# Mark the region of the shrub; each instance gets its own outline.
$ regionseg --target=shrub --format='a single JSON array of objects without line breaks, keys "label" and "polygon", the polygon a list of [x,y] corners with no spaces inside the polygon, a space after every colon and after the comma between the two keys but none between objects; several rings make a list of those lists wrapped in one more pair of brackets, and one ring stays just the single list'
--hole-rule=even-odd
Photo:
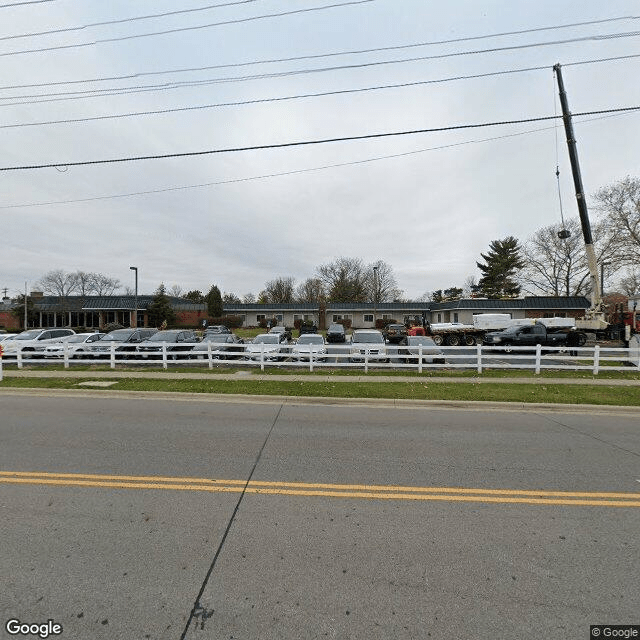
[{"label": "shrub", "polygon": [[208,318],[208,325],[223,325],[230,329],[239,328],[243,326],[244,322],[243,316],[225,315],[220,317]]},{"label": "shrub", "polygon": [[381,330],[385,328],[390,324],[399,324],[397,320],[393,319],[377,319],[375,323],[375,328],[379,330]]},{"label": "shrub", "polygon": [[336,324],[342,324],[346,330],[350,329],[352,325],[352,319],[350,318],[344,318],[342,319],[337,321]]}]

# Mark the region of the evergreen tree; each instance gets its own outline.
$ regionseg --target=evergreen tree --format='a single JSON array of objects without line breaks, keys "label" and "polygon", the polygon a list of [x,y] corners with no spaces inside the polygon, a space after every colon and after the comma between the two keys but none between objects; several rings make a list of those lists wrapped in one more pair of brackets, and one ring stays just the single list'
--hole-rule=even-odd
[{"label": "evergreen tree", "polygon": [[182,297],[189,300],[195,303],[202,304],[206,301],[201,291],[197,290],[191,290]]},{"label": "evergreen tree", "polygon": [[149,324],[156,327],[167,326],[175,324],[176,316],[168,298],[164,284],[162,283],[155,292],[153,300],[148,309]]},{"label": "evergreen tree", "polygon": [[520,293],[521,288],[515,279],[518,271],[524,267],[524,262],[521,255],[521,248],[516,238],[510,236],[502,240],[495,240],[490,243],[489,252],[480,255],[486,263],[476,262],[477,266],[483,274],[478,283],[481,293],[488,298],[516,298]]},{"label": "evergreen tree", "polygon": [[[27,329],[27,327],[23,327],[25,314],[25,305],[24,303],[25,297],[24,293],[16,297],[13,301],[15,304],[11,311],[12,315],[20,320],[20,325],[23,329]],[[37,315],[34,310],[34,306],[33,299],[29,296],[27,296],[27,323],[31,326],[35,326],[35,322],[37,319]]]},{"label": "evergreen tree", "polygon": [[205,303],[206,301],[209,316],[213,318],[220,318],[223,314],[223,305],[221,293],[219,289],[216,285],[212,285],[208,293],[205,297]]}]

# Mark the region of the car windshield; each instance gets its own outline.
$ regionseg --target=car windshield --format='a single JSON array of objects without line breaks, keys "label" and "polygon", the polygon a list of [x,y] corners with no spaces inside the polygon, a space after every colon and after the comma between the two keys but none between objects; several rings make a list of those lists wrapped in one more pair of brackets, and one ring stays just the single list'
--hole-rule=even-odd
[{"label": "car windshield", "polygon": [[343,332],[344,330],[343,325],[332,325],[329,327],[329,331],[332,332]]},{"label": "car windshield", "polygon": [[307,334],[302,336],[298,340],[298,344],[323,344],[324,341],[321,335],[313,334]]},{"label": "car windshield", "polygon": [[361,334],[355,333],[352,338],[352,342],[359,343],[383,343],[384,339],[382,335],[378,333],[371,333]]},{"label": "car windshield", "polygon": [[67,339],[66,342],[73,343],[80,343],[85,342],[88,338],[90,336],[82,335],[74,335]]},{"label": "car windshield", "polygon": [[258,336],[253,340],[254,344],[279,344],[279,338],[276,334],[270,335],[263,334]]},{"label": "car windshield", "polygon": [[231,339],[229,334],[219,334],[213,333],[211,334],[205,334],[202,340],[206,342],[219,343],[224,343]]},{"label": "car windshield", "polygon": [[107,334],[100,339],[102,341],[125,341],[134,333],[130,330],[115,330]]},{"label": "car windshield", "polygon": [[417,346],[421,345],[426,346],[434,346],[435,344],[432,338],[424,336],[412,336],[407,338],[408,344],[410,346]]},{"label": "car windshield", "polygon": [[171,331],[160,331],[147,338],[148,341],[167,342],[175,342],[177,339],[178,333]]},{"label": "car windshield", "polygon": [[37,330],[32,330],[30,331],[26,331],[21,333],[15,337],[15,340],[33,340],[37,338],[43,331]]}]

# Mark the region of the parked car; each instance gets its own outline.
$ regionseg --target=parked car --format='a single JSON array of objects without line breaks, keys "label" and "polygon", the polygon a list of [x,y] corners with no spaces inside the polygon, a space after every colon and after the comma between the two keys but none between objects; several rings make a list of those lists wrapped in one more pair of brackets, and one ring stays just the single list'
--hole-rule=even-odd
[{"label": "parked car", "polygon": [[91,352],[90,345],[103,337],[105,333],[94,332],[92,333],[81,333],[70,336],[61,342],[47,346],[44,352],[44,357],[49,358],[63,358],[66,349],[71,359],[76,358],[82,358],[91,357]]},{"label": "parked car", "polygon": [[377,330],[360,329],[353,331],[351,339],[350,362],[360,362],[365,360],[366,355],[369,361],[381,361],[388,362],[389,358],[382,333]]},{"label": "parked car", "polygon": [[110,357],[111,345],[115,345],[115,350],[117,357],[125,357],[136,352],[136,346],[159,331],[154,328],[142,328],[138,329],[130,328],[128,329],[117,329],[108,333],[90,346],[91,356],[95,358],[103,358]]},{"label": "parked car", "polygon": [[136,347],[136,356],[144,359],[161,358],[163,350],[163,345],[166,350],[168,358],[175,360],[180,356],[191,352],[192,348],[199,342],[194,330],[183,330],[177,329],[159,331],[155,333]]},{"label": "parked car", "polygon": [[443,351],[437,346],[432,338],[427,336],[408,336],[402,341],[397,353],[403,363],[418,363],[420,355],[422,352],[422,363],[428,363],[443,364],[446,362]]},{"label": "parked car", "polygon": [[205,329],[205,335],[210,333],[215,334],[230,334],[231,332],[229,328],[223,325],[211,325]]},{"label": "parked car", "polygon": [[383,331],[383,335],[386,341],[390,343],[394,343],[398,344],[402,341],[407,337],[407,330],[405,325],[399,324],[390,324],[385,327]]},{"label": "parked car", "polygon": [[318,332],[318,327],[312,322],[302,322],[299,327],[299,336],[306,334],[314,334]]},{"label": "parked car", "polygon": [[0,342],[11,339],[18,335],[19,334],[11,333],[0,333]]},{"label": "parked car", "polygon": [[346,343],[346,332],[344,327],[342,324],[334,323],[328,327],[326,334],[326,339],[328,343]]},{"label": "parked car", "polygon": [[61,341],[66,337],[75,335],[74,331],[70,329],[33,329],[22,332],[11,339],[3,342],[3,347],[4,357],[16,357],[19,348],[25,358],[42,356],[47,346]]},{"label": "parked car", "polygon": [[320,334],[302,334],[291,349],[291,358],[298,361],[309,360],[311,356],[316,361],[325,361],[327,358],[327,351],[324,339]]},{"label": "parked car", "polygon": [[245,351],[244,340],[231,333],[206,333],[202,341],[195,345],[190,352],[191,359],[208,359],[208,345],[211,344],[212,358],[230,359],[242,357]]},{"label": "parked car", "polygon": [[287,357],[288,351],[285,345],[288,344],[286,338],[281,339],[280,333],[270,333],[266,334],[261,334],[255,337],[252,342],[246,345],[246,349],[245,358],[253,360],[261,360],[261,353],[264,353],[264,360],[282,360]]},{"label": "parked car", "polygon": [[286,339],[287,342],[292,340],[292,330],[283,326],[277,326],[270,329],[269,334],[276,334],[280,336],[280,341],[282,342]]}]

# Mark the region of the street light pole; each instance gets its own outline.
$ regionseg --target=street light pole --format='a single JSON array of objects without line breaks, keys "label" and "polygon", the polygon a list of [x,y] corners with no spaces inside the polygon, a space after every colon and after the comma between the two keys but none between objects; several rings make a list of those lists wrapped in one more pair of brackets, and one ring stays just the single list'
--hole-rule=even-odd
[{"label": "street light pole", "polygon": [[377,278],[378,266],[373,266],[374,284],[374,329],[376,326],[377,307],[378,291]]},{"label": "street light pole", "polygon": [[135,272],[135,304],[134,319],[132,324],[132,328],[137,328],[137,324],[138,302],[138,267],[132,266],[129,268]]}]

